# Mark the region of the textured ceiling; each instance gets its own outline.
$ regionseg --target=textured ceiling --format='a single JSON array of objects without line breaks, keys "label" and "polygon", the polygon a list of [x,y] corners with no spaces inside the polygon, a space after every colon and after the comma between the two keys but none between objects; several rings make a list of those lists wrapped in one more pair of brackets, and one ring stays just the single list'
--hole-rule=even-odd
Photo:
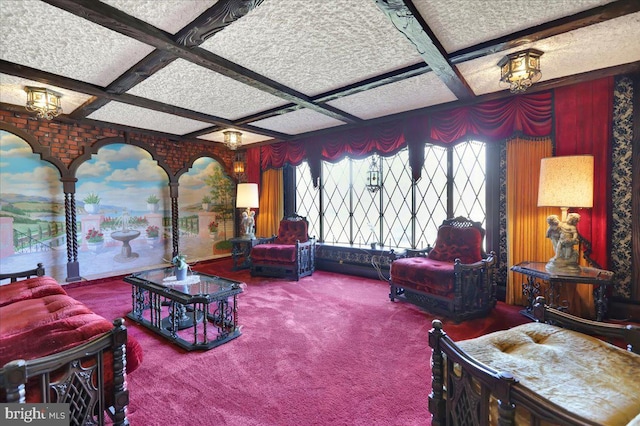
[{"label": "textured ceiling", "polygon": [[[287,104],[284,100],[234,80],[223,75],[183,60],[178,59],[142,82],[127,92],[139,96],[228,119],[236,119],[268,109]],[[177,80],[174,76],[181,76]]]},{"label": "textured ceiling", "polygon": [[611,0],[503,0],[490,2],[486,1],[415,0],[414,4],[421,15],[426,18],[429,26],[445,49],[451,53],[494,39],[520,31],[612,2]]},{"label": "textured ceiling", "polygon": [[575,81],[640,71],[640,2],[636,0],[603,1],[599,0],[340,0],[98,0],[0,0],[0,101],[2,108],[26,115],[24,86],[45,86],[62,93],[63,114],[58,120],[112,125],[126,130],[159,133],[176,140],[223,142],[222,131],[232,128],[242,131],[244,144],[264,143],[301,138],[322,132],[362,126],[404,114],[418,113],[435,108],[511,95],[499,83],[498,61],[506,54],[532,47],[542,51],[542,79],[530,90],[542,90]]},{"label": "textured ceiling", "polygon": [[201,47],[309,96],[313,96],[373,77],[382,73],[420,62],[420,56],[411,44],[378,9],[374,1],[333,0],[329,1],[289,0],[268,0],[241,19],[204,43]]}]

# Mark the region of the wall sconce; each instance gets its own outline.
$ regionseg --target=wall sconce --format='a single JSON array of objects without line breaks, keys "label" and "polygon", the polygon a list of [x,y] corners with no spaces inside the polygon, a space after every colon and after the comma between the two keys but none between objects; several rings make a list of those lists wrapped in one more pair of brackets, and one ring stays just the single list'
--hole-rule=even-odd
[{"label": "wall sconce", "polygon": [[366,176],[366,186],[369,192],[376,193],[381,187],[381,168],[378,164],[378,160],[377,155],[373,154],[371,160]]},{"label": "wall sconce", "polygon": [[24,89],[27,94],[26,110],[33,112],[36,112],[38,117],[50,120],[62,113],[61,100],[62,95],[47,88],[34,87],[26,86]]},{"label": "wall sconce", "polygon": [[501,75],[500,82],[507,85],[510,89],[511,93],[518,94],[525,92],[530,87],[541,78],[540,63],[540,57],[544,52],[533,49],[529,49],[524,51],[511,54],[504,57],[497,65],[501,68]]},{"label": "wall sconce", "polygon": [[236,150],[242,143],[242,133],[238,131],[232,130],[228,130],[223,132],[224,138],[224,142],[230,150]]},{"label": "wall sconce", "polygon": [[241,226],[243,231],[242,238],[249,239],[255,239],[255,218],[254,220],[255,212],[251,211],[251,208],[258,208],[259,204],[258,183],[240,183],[237,185],[236,204],[236,208],[247,208],[242,214],[242,219]]},{"label": "wall sconce", "polygon": [[548,271],[558,273],[569,273],[579,271],[578,259],[579,255],[573,246],[579,242],[577,227],[580,216],[576,213],[567,213],[569,207],[581,208],[591,208],[593,204],[594,157],[590,155],[580,155],[576,156],[564,156],[544,158],[541,161],[538,200],[538,206],[561,207],[561,220],[555,215],[548,216],[546,237],[550,239],[556,255],[548,261],[546,267]]},{"label": "wall sconce", "polygon": [[240,181],[245,179],[246,155],[244,151],[240,151],[236,153],[236,155],[233,164],[233,172],[237,179]]}]

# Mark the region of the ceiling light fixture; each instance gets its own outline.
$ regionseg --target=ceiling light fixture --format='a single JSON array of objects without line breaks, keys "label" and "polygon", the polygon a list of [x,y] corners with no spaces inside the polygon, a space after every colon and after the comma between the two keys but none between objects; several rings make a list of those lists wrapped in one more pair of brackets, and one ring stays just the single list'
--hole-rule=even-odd
[{"label": "ceiling light fixture", "polygon": [[507,85],[512,93],[519,94],[524,92],[541,78],[540,63],[540,57],[544,52],[533,49],[529,49],[508,55],[501,59],[498,65],[501,69],[501,75],[500,82]]},{"label": "ceiling light fixture", "polygon": [[61,100],[62,95],[47,88],[35,87],[26,86],[24,89],[27,94],[27,98],[26,109],[32,112],[36,112],[38,117],[50,120],[62,113]]},{"label": "ceiling light fixture", "polygon": [[242,143],[242,133],[238,131],[232,130],[228,130],[223,132],[224,138],[224,142],[230,150],[236,150]]}]

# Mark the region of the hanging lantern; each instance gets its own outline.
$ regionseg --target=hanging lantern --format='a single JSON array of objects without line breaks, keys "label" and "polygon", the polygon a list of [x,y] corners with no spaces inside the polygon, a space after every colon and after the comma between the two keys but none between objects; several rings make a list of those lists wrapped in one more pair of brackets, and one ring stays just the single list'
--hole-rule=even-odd
[{"label": "hanging lantern", "polygon": [[377,155],[372,155],[372,156],[370,165],[366,175],[366,186],[369,192],[376,193],[381,187],[381,172],[380,167],[377,160]]}]

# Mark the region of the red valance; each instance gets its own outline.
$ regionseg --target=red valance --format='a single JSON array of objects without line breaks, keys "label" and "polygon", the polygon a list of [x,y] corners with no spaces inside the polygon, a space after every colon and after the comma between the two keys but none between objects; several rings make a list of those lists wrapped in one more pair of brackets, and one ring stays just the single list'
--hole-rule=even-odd
[{"label": "red valance", "polygon": [[280,168],[287,164],[295,166],[299,165],[306,157],[305,145],[300,141],[291,141],[261,146],[261,165],[263,170],[271,168]]},{"label": "red valance", "polygon": [[319,171],[320,161],[337,161],[347,156],[355,158],[370,155],[373,151],[383,155],[391,155],[408,145],[410,150],[410,159],[412,167],[418,175],[421,167],[418,153],[425,148],[421,145],[426,142],[443,143],[451,143],[476,136],[486,141],[498,141],[517,134],[534,137],[550,136],[552,128],[552,93],[548,91],[485,102],[477,105],[461,107],[405,119],[401,119],[380,124],[294,141],[262,146],[262,169],[281,167],[285,164],[297,165],[307,159],[316,181],[314,170]]},{"label": "red valance", "polygon": [[432,142],[451,143],[466,140],[474,136],[486,141],[502,140],[517,134],[534,137],[550,136],[552,129],[552,93],[548,91],[484,102],[476,105],[466,106],[433,113],[430,117],[431,126],[430,133],[430,138]]},{"label": "red valance", "polygon": [[373,152],[390,155],[404,147],[403,121],[396,121],[373,126],[348,130],[335,134],[312,137],[295,141],[262,146],[262,168],[281,168],[284,164],[299,165],[302,161],[316,158],[320,160],[336,162],[348,155],[353,158],[366,156]]}]

